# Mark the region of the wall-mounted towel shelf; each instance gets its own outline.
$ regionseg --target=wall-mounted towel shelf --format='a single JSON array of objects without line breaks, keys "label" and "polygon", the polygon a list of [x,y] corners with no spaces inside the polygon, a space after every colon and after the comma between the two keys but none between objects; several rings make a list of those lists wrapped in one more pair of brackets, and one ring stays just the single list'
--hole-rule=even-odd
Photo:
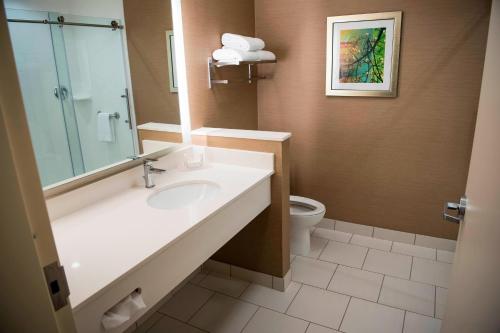
[{"label": "wall-mounted towel shelf", "polygon": [[[252,61],[235,61],[231,62],[225,61],[216,61],[211,57],[209,57],[207,62],[208,66],[208,74],[209,88],[212,88],[212,85],[217,84],[227,84],[235,82],[246,82],[251,83],[255,80],[266,79],[266,76],[254,76],[252,70],[254,65],[265,63],[276,63],[276,60]],[[248,74],[247,78],[243,79],[234,79],[230,80],[224,79],[220,80],[218,79],[214,79],[214,69],[216,68],[228,66],[239,66],[242,65],[248,65]]]}]

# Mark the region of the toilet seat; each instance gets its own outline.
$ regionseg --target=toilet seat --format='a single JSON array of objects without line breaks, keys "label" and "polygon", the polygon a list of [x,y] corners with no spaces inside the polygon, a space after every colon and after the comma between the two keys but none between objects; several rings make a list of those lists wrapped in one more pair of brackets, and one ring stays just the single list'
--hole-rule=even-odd
[{"label": "toilet seat", "polygon": [[307,211],[296,211],[291,215],[300,216],[311,216],[324,214],[326,210],[325,206],[321,203],[312,199],[298,196],[290,196],[290,200],[289,200],[291,205],[293,204],[305,207],[311,210]]}]

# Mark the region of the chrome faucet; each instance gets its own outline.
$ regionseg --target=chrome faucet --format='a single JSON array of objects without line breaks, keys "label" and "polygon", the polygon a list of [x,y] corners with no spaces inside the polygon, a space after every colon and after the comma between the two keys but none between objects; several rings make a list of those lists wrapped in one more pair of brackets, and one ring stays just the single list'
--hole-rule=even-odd
[{"label": "chrome faucet", "polygon": [[148,188],[152,188],[155,186],[153,176],[153,174],[160,174],[166,171],[166,170],[153,167],[153,161],[158,161],[156,160],[150,159],[146,159],[144,162],[144,171],[145,187]]}]

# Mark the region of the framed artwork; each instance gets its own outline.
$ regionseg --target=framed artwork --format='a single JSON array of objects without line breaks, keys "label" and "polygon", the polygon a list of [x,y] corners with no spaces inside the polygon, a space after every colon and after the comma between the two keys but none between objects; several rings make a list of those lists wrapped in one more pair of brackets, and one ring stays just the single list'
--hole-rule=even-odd
[{"label": "framed artwork", "polygon": [[170,92],[178,92],[177,77],[175,57],[175,52],[174,35],[172,30],[166,31],[167,54],[168,62],[169,80]]},{"label": "framed artwork", "polygon": [[358,96],[381,97],[397,97],[397,89],[402,12],[386,12],[380,13],[327,17],[327,37],[326,96]]}]

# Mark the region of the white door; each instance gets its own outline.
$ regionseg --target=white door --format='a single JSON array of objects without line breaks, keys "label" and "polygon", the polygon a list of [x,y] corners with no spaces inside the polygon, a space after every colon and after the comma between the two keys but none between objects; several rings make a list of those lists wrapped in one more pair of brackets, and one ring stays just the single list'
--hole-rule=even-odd
[{"label": "white door", "polygon": [[447,304],[447,308],[442,327],[442,332],[451,333],[466,333],[500,332],[500,0],[493,0],[481,93],[474,140],[466,191],[468,202],[464,221],[461,223]]},{"label": "white door", "polygon": [[20,89],[2,1],[0,1],[0,157],[0,265],[0,280],[2,288],[2,298],[0,302],[0,332],[38,332],[71,333],[76,332],[70,304],[64,304],[66,299],[63,280],[44,272],[61,272],[57,269],[50,270],[45,268],[58,267],[58,258],[37,170]]}]

